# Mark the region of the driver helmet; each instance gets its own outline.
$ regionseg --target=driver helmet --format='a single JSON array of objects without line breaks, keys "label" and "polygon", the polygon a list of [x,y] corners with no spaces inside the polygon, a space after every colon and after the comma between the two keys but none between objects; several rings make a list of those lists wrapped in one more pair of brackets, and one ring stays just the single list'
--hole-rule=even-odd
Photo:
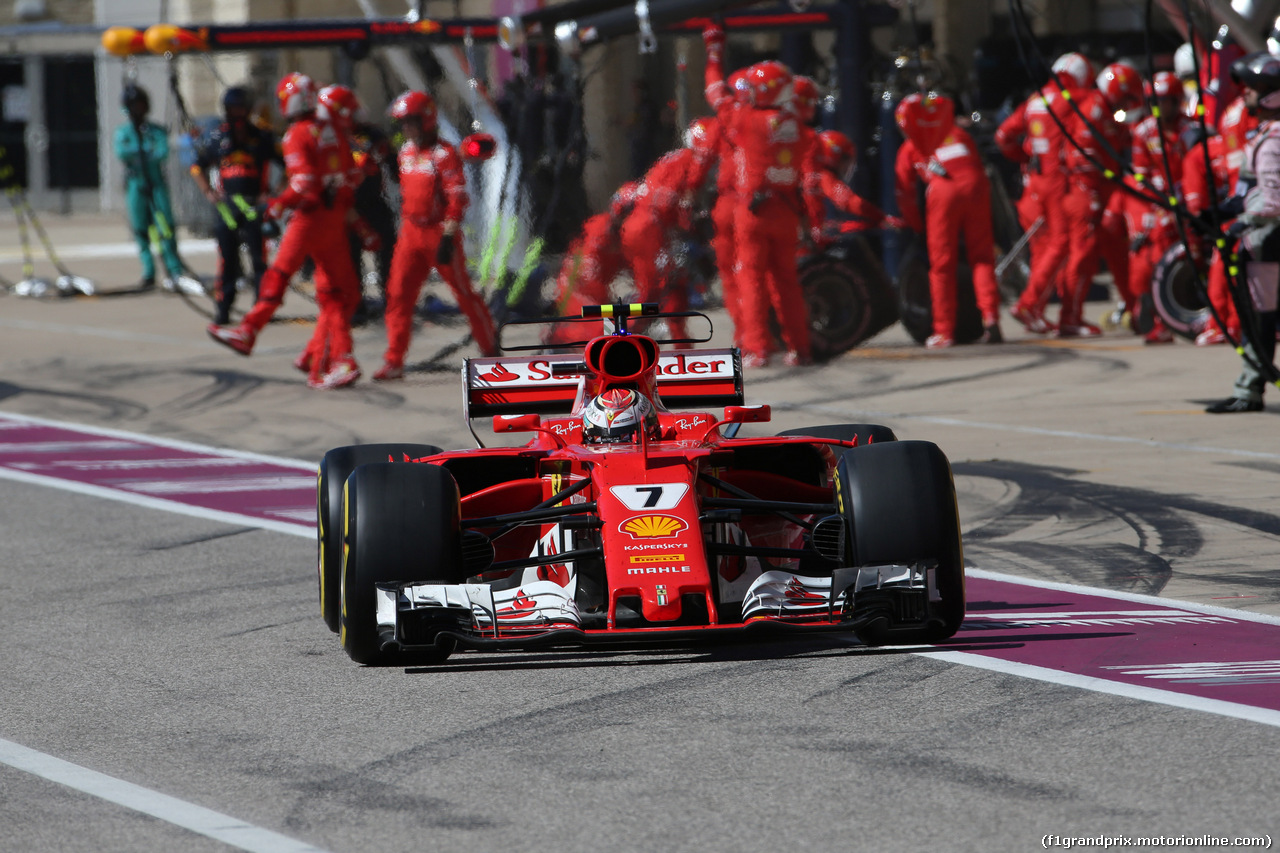
[{"label": "driver helmet", "polygon": [[659,428],[657,412],[647,397],[631,389],[611,389],[593,398],[584,409],[582,416],[584,442],[589,443],[601,443],[614,444],[634,441],[641,428],[651,437],[657,436]]}]

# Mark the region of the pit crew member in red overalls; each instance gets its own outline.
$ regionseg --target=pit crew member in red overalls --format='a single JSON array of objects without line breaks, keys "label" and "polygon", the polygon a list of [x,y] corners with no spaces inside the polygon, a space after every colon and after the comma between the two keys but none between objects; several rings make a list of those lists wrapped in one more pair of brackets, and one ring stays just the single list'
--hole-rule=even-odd
[{"label": "pit crew member in red overalls", "polygon": [[[825,207],[828,202],[838,211],[857,218],[858,231],[887,225],[893,228],[906,227],[899,217],[888,216],[875,205],[854,193],[849,186],[857,166],[857,150],[851,139],[841,131],[827,130],[816,134],[811,144],[811,155],[802,181],[811,241],[816,249],[823,250],[830,242],[823,232],[828,220]],[[815,117],[820,92],[813,80],[804,76],[797,76],[794,81],[791,108],[804,127],[808,129]]]},{"label": "pit crew member in red overalls", "polygon": [[875,205],[854,193],[849,185],[857,164],[857,150],[851,139],[841,131],[828,130],[818,133],[813,160],[815,168],[805,175],[806,202],[810,210],[811,236],[816,248],[823,249],[829,242],[823,228],[825,217],[824,202],[829,202],[836,210],[857,218],[860,230],[885,226],[892,228],[906,228],[906,223],[898,217],[886,214]]},{"label": "pit crew member in red overalls", "polygon": [[1081,98],[1078,115],[1074,110],[1066,123],[1066,131],[1080,147],[1069,145],[1064,149],[1069,187],[1063,204],[1071,240],[1061,297],[1062,305],[1058,326],[1059,337],[1098,336],[1101,330],[1083,319],[1083,305],[1098,265],[1100,227],[1104,212],[1115,188],[1119,165],[1115,157],[1129,146],[1128,129],[1114,118],[1117,111],[1132,109],[1141,103],[1141,77],[1133,67],[1123,63],[1112,63],[1098,77],[1098,87]]},{"label": "pit crew member in red overalls", "polygon": [[[350,189],[352,201],[346,213],[348,243],[355,241],[370,251],[377,251],[381,244],[381,238],[357,213],[354,206],[354,192],[365,179],[365,172],[356,158],[356,150],[352,137],[356,115],[360,108],[358,100],[354,92],[346,86],[330,85],[319,90],[316,114],[318,121],[330,125],[349,149],[350,159],[346,166],[347,172],[346,186]],[[331,331],[328,324],[333,320],[331,316],[318,320],[316,331],[307,347],[294,364],[300,370],[311,373],[314,365],[323,361],[332,350]],[[363,293],[358,274],[359,266],[355,256],[352,256],[352,268],[356,273],[356,286],[345,294],[346,301],[343,307],[348,327],[361,306]],[[320,283],[325,275],[324,270],[316,270],[316,283]]]},{"label": "pit crew member in red overalls", "polygon": [[1057,59],[1052,68],[1057,81],[1048,83],[1017,107],[996,131],[995,142],[1006,157],[1023,165],[1023,194],[1017,206],[1022,228],[1029,231],[1039,219],[1040,224],[1030,240],[1031,267],[1027,287],[1011,311],[1012,316],[1032,332],[1043,334],[1054,329],[1043,315],[1050,295],[1060,289],[1062,272],[1068,254],[1069,240],[1062,204],[1067,185],[1063,161],[1065,141],[1061,128],[1071,111],[1070,102],[1060,94],[1065,90],[1078,101],[1093,83],[1094,74],[1089,60],[1080,53],[1067,53]]},{"label": "pit crew member in red overalls", "polygon": [[[726,135],[721,132],[719,149],[716,158],[718,162],[714,202],[711,215],[714,232],[712,246],[720,279],[723,302],[733,325],[735,346],[740,346],[741,312],[741,297],[737,285],[737,271],[740,261],[736,249],[734,221],[738,200],[735,190],[737,173],[741,159],[739,150],[730,143]],[[743,106],[749,106],[749,93],[745,85],[745,69],[741,69],[728,76],[727,93]]]},{"label": "pit crew member in red overalls", "polygon": [[[1188,148],[1182,167],[1182,195],[1187,214],[1198,217],[1208,209],[1215,207],[1229,195],[1229,189],[1224,140],[1221,135],[1216,134]],[[1209,244],[1197,242],[1195,231],[1188,231],[1197,260],[1202,261],[1207,248],[1211,248],[1208,264],[1198,263],[1208,274],[1208,296],[1219,316],[1223,317],[1229,328],[1237,328],[1238,322],[1223,312],[1232,303],[1225,289],[1226,277],[1222,269],[1217,250]],[[1226,342],[1221,328],[1211,314],[1206,326],[1196,338],[1196,345],[1203,346]],[[1214,293],[1217,287],[1223,287],[1221,294]],[[1219,297],[1225,297],[1225,305],[1220,303]],[[1222,284],[1215,284],[1215,279],[1219,279]],[[1209,167],[1204,163],[1209,159]]]},{"label": "pit crew member in red overalls", "polygon": [[[632,272],[640,302],[659,302],[663,312],[687,310],[687,292],[664,285],[659,271],[672,231],[691,228],[692,200],[706,182],[719,144],[720,127],[715,119],[700,118],[692,121],[686,134],[687,147],[666,153],[647,171],[637,189],[634,207],[622,225],[621,240],[623,254]],[[684,319],[667,319],[672,338],[685,338]]]},{"label": "pit crew member in red overalls", "polygon": [[713,26],[703,32],[708,51],[705,79],[707,96],[731,145],[741,154],[735,173],[734,235],[738,259],[735,286],[740,295],[741,326],[738,333],[744,353],[744,366],[767,365],[773,343],[768,329],[768,307],[770,302],[778,319],[787,351],[783,360],[789,367],[811,362],[808,312],[799,284],[796,262],[802,206],[802,178],[813,135],[804,136],[796,116],[783,108],[790,97],[792,74],[783,64],[769,60],[751,67],[745,76],[752,106],[742,106],[726,88],[722,69],[724,33]]},{"label": "pit crew member in red overalls", "polygon": [[456,149],[439,138],[435,100],[424,92],[408,91],[395,100],[388,113],[398,123],[405,139],[398,156],[401,190],[401,227],[387,289],[386,323],[388,342],[383,365],[373,377],[380,382],[404,377],[404,358],[410,344],[414,306],[423,282],[434,267],[453,291],[463,313],[467,316],[475,342],[484,356],[497,356],[496,337],[491,314],[469,279],[459,230],[468,201],[462,161]]},{"label": "pit crew member in red overalls", "polygon": [[[1164,200],[1181,192],[1182,166],[1195,124],[1182,113],[1182,84],[1173,73],[1165,71],[1156,73],[1148,89],[1154,103],[1152,114],[1139,122],[1132,132],[1131,166],[1135,182]],[[1131,239],[1129,289],[1134,306],[1140,306],[1143,296],[1150,293],[1155,269],[1164,255],[1178,240],[1177,227],[1172,215],[1165,209],[1128,195],[1126,208]],[[1145,339],[1147,343],[1172,343],[1173,335],[1157,314]]]},{"label": "pit crew member in red overalls", "polygon": [[346,245],[346,221],[353,191],[349,183],[353,169],[349,143],[334,126],[315,120],[316,86],[308,76],[295,72],[285,76],[276,89],[281,113],[291,123],[282,143],[288,183],[284,191],[268,205],[267,217],[277,219],[290,210],[294,211],[276,255],[261,284],[259,300],[236,329],[211,324],[208,331],[215,340],[247,356],[260,333],[281,304],[288,282],[309,255],[316,264],[316,298],[320,313],[312,342],[325,341],[327,358],[313,358],[310,368],[309,385],[316,388],[336,388],[353,383],[361,374],[353,356],[348,310],[359,287]]},{"label": "pit crew member in red overalls", "polygon": [[[354,170],[351,179],[353,186],[353,205],[348,215],[349,241],[353,267],[359,276],[364,251],[377,255],[381,284],[385,287],[395,240],[393,215],[382,196],[382,163],[390,153],[389,143],[380,130],[357,120],[362,108],[354,91],[344,85],[330,85],[321,89],[318,95],[317,118],[335,124],[350,143]],[[361,286],[353,314],[368,317]],[[386,150],[380,156],[373,151],[375,144]],[[364,210],[373,220],[367,219]]]},{"label": "pit crew member in red overalls", "polygon": [[[989,182],[975,144],[968,133],[954,124],[954,106],[948,97],[914,94],[902,99],[895,112],[896,122],[906,138],[898,152],[895,168],[897,202],[903,219],[911,229],[926,232],[930,266],[929,275],[934,333],[926,340],[926,347],[934,349],[954,346],[957,298],[956,274],[959,257],[959,240],[963,237],[972,272],[976,299],[982,316],[984,342],[997,343],[1003,340],[999,324],[1000,297],[994,271],[994,257]],[[916,199],[916,181],[925,183],[925,209],[923,218]]]},{"label": "pit crew member in red overalls", "polygon": [[[1244,156],[1244,147],[1257,128],[1257,120],[1246,107],[1243,97],[1237,97],[1223,110],[1218,136],[1211,139],[1210,155],[1216,151],[1219,159],[1214,160],[1214,175],[1220,197],[1232,195]],[[1219,253],[1215,248],[1210,262],[1208,280],[1208,296],[1217,314],[1226,324],[1225,331],[1211,315],[1208,325],[1197,337],[1195,342],[1199,347],[1226,343],[1228,333],[1233,341],[1240,338],[1240,321],[1229,288],[1229,281]],[[1184,191],[1189,212],[1196,214],[1213,201],[1208,195],[1207,175],[1203,173],[1203,155],[1192,149],[1184,164]],[[1193,210],[1192,186],[1199,187],[1198,179],[1204,179],[1204,197]],[[1227,228],[1229,223],[1222,223],[1222,227]]]}]

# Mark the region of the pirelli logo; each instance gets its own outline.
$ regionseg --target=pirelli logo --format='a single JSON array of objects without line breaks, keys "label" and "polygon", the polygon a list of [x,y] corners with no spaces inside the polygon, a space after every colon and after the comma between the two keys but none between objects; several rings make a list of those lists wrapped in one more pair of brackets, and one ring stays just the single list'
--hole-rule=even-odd
[{"label": "pirelli logo", "polygon": [[685,559],[685,554],[681,553],[656,553],[630,557],[630,564],[653,564],[671,562],[683,562]]}]

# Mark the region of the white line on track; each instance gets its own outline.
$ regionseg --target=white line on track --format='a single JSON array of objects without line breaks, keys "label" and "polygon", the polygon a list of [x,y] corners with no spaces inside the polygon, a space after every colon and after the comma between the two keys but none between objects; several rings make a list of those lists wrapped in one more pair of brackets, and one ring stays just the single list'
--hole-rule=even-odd
[{"label": "white line on track", "polygon": [[945,417],[878,411],[858,410],[822,405],[778,403],[771,407],[777,411],[805,411],[833,415],[847,420],[862,421],[906,420],[939,425],[1017,433],[1050,437],[1134,445],[1186,452],[1205,453],[1257,459],[1280,460],[1280,453],[1217,447],[1093,433],[975,421]]},{"label": "white line on track", "polygon": [[196,506],[105,487],[20,471],[0,466],[0,478],[49,487],[152,509],[160,510],[235,525],[253,527],[313,539],[317,536],[314,525],[296,524]]},{"label": "white line on track", "polygon": [[1215,605],[1204,604],[1129,592],[1107,590],[1060,582],[1031,579],[966,566],[966,576],[1013,584],[1077,594],[1104,597],[1111,599],[1164,607],[1176,606],[1181,609],[1246,621],[1280,626],[1280,617]]},{"label": "white line on track", "polygon": [[238,819],[57,758],[4,739],[0,739],[0,762],[14,768],[106,801],[125,807],[251,853],[326,853],[323,849],[248,823]]},{"label": "white line on track", "polygon": [[140,433],[43,418],[21,414],[0,412],[0,425],[6,420],[45,426],[122,439],[195,453],[249,460],[315,472],[318,463],[296,459],[214,447],[180,440],[152,436]]},{"label": "white line on track", "polygon": [[[0,478],[45,486],[148,508],[236,525],[259,528],[310,539],[316,536],[314,525],[279,521],[196,506],[97,485],[31,473],[0,465]],[[211,447],[194,443],[155,437],[124,431],[0,412],[0,425],[7,427],[31,424],[64,429],[200,454],[205,454],[297,469],[314,475],[317,465],[300,460]]]},{"label": "white line on track", "polygon": [[[1246,705],[1118,682],[965,652],[956,652],[939,649],[934,651],[920,651],[914,653],[925,657],[1050,683],[1198,711],[1274,726],[1280,726],[1280,712]],[[1095,592],[1091,590],[1091,594],[1106,594],[1100,591]]]}]

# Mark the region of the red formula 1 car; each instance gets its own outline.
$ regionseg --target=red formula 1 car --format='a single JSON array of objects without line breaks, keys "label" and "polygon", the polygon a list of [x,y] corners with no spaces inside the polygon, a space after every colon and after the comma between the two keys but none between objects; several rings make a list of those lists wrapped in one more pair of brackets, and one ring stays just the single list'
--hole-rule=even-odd
[{"label": "red formula 1 car", "polygon": [[[884,425],[826,425],[761,437],[737,437],[739,425],[769,421],[769,406],[744,406],[739,354],[733,348],[660,351],[655,339],[628,331],[628,319],[667,317],[647,304],[598,306],[584,311],[611,326],[611,333],[583,342],[577,353],[472,359],[463,364],[467,418],[492,415],[495,432],[530,432],[528,444],[445,452],[431,445],[387,444],[344,447],[328,451],[319,469],[318,506],[320,600],[324,617],[353,659],[365,664],[408,665],[441,661],[458,648],[484,649],[677,639],[769,630],[851,632],[866,643],[930,643],[949,637],[959,628],[965,612],[963,561],[955,492],[948,460],[934,443],[898,440]],[[723,405],[723,417],[695,410]]]}]

